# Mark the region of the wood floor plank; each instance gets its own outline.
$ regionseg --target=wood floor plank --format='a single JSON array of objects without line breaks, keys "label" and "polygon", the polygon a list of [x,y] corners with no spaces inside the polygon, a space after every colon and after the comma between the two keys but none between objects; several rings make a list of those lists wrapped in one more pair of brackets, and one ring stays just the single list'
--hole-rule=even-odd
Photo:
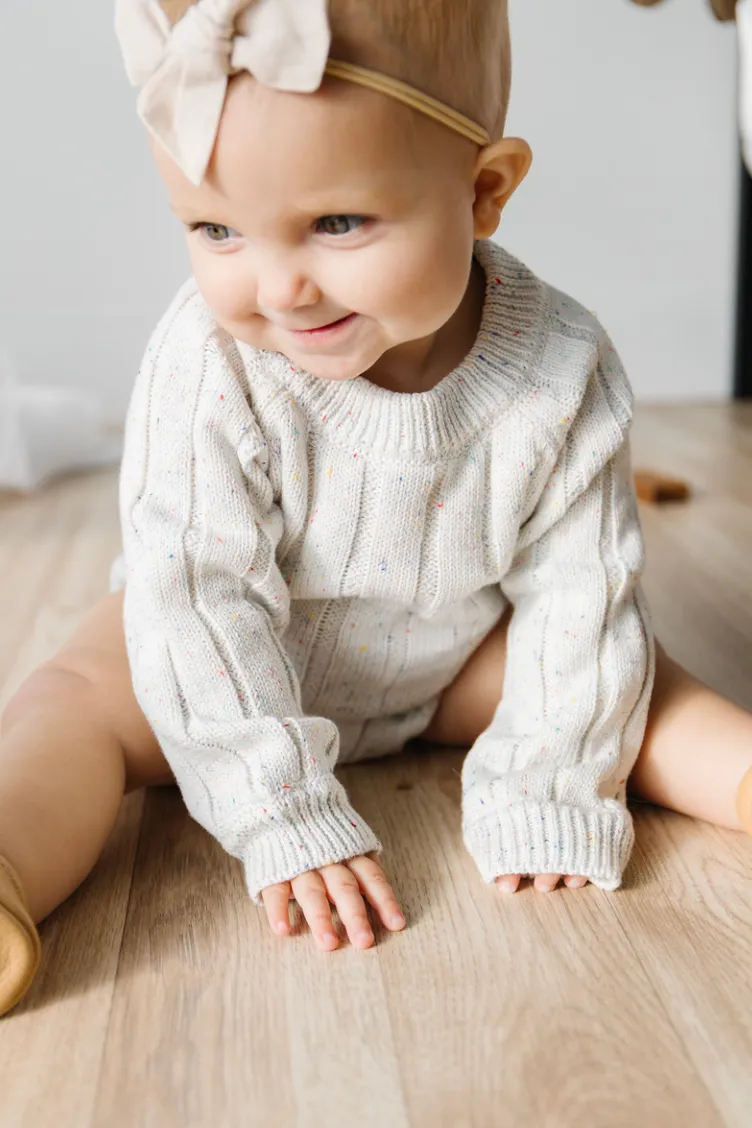
[{"label": "wood floor plank", "polygon": [[749,469],[752,458],[752,404],[731,404],[727,405],[693,405],[637,406],[632,437],[633,456],[636,465],[657,469],[670,475],[685,476],[696,499],[710,493],[734,498],[748,506],[752,503],[752,476]]},{"label": "wood floor plank", "polygon": [[25,498],[0,494],[0,622],[3,626],[0,641],[0,707],[21,679],[39,662],[52,655],[95,599],[107,590],[110,563],[119,550],[120,538],[116,499],[117,479],[113,470],[68,476]]},{"label": "wood floor plank", "polygon": [[[745,1128],[752,1123],[752,841],[665,812],[638,810],[638,845],[622,892],[503,896],[483,884],[461,841],[459,800],[462,753],[414,746],[403,757],[339,770],[355,805],[384,841],[386,865],[408,915],[408,930],[395,936],[377,926],[374,950],[319,953],[303,923],[292,940],[276,939],[243,888],[240,867],[189,819],[174,789],[129,799],[100,864],[79,892],[44,924],[44,970],[24,1004],[0,1023],[1,1128],[158,1128],[278,1128],[445,1128],[596,1126],[600,1128]],[[752,406],[638,408],[634,434],[635,463],[688,477],[695,494],[686,506],[642,506],[648,554],[646,585],[659,635],[671,653],[709,683],[752,709]],[[24,500],[0,496],[0,706],[27,672],[56,649],[107,583],[108,566],[118,547],[115,473],[69,477]]]},{"label": "wood floor plank", "polygon": [[752,587],[748,558],[752,542],[752,514],[719,501],[716,513],[708,512],[704,518],[689,509],[668,518],[645,507],[642,516],[648,556],[645,587],[657,634],[670,654],[708,684],[748,709],[752,707]]},{"label": "wood floor plank", "polygon": [[748,1128],[752,1120],[752,1026],[750,974],[752,967],[752,842],[739,834],[700,824],[671,812],[648,811],[639,818],[635,866],[642,879],[609,902],[611,910],[622,923],[656,993],[686,1045],[696,1072],[713,1096],[728,1128]]},{"label": "wood floor plank", "polygon": [[390,871],[408,912],[410,929],[380,951],[393,1030],[397,1043],[412,1124],[451,1128],[457,1125],[601,1125],[618,1126],[683,1124],[691,1128],[709,1128],[722,1123],[712,1099],[610,905],[611,897],[592,888],[575,897],[565,890],[544,897],[530,889],[511,898],[482,883],[460,837],[460,751],[423,749],[380,764],[350,767],[342,774],[354,803],[389,842]]},{"label": "wood floor plank", "polygon": [[377,951],[363,952],[347,947],[329,955],[315,949],[306,925],[293,937],[281,939],[271,934],[264,911],[254,907],[243,887],[241,869],[186,814],[175,789],[150,793],[147,802],[94,1120],[97,1128],[111,1125],[114,1109],[129,1128],[183,1128],[187,1125],[220,1125],[224,1128],[266,1128],[269,1124],[313,1128],[407,1126],[398,1062],[390,1028]]}]

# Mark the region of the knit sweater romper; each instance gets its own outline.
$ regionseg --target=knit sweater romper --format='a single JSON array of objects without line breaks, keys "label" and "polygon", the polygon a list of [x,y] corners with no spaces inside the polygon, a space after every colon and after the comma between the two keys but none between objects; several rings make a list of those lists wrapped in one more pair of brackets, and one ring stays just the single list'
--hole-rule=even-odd
[{"label": "knit sweater romper", "polygon": [[442,693],[512,603],[507,665],[495,718],[467,755],[462,772],[462,836],[485,882],[505,873],[580,873],[604,889],[617,888],[634,840],[625,784],[643,739],[654,675],[654,640],[640,583],[644,554],[627,442],[634,398],[617,355],[596,318],[491,242],[478,242],[474,252],[486,275],[485,305],[477,341],[461,365],[427,393],[387,392],[361,377],[342,383],[317,379],[278,355],[238,342],[217,324],[192,280],[179,293],[152,336],[131,397],[121,478],[123,555],[113,566],[112,588],[125,587],[125,632],[134,688],[194,818],[244,865],[248,890],[258,905],[260,890],[311,869],[382,848],[376,834],[351,807],[334,764],[393,754],[426,729]]}]

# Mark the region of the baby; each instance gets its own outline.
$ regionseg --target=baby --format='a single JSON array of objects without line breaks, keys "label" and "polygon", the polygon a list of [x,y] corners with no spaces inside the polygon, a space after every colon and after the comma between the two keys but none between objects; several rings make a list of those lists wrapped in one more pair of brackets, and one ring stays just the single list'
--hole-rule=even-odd
[{"label": "baby", "polygon": [[514,892],[527,874],[539,889],[619,886],[634,841],[626,779],[638,796],[726,826],[752,830],[752,717],[698,683],[655,647],[640,582],[644,553],[630,466],[631,390],[611,342],[593,315],[546,284],[489,239],[531,162],[528,144],[503,136],[510,77],[507,12],[502,0],[198,0],[119,0],[117,27],[127,67],[174,212],[186,230],[194,277],[182,288],[151,338],[130,406],[121,482],[124,555],[113,570],[113,592],[92,611],[64,649],[27,679],[6,708],[0,754],[0,1013],[9,1010],[28,988],[39,962],[37,923],[76,888],[97,860],[127,789],[177,781],[191,815],[243,864],[248,891],[279,935],[289,934],[289,901],[295,897],[321,949],[336,949],[332,904],[356,948],[374,943],[366,901],[389,930],[406,924],[380,861],[381,845],[334,776],[334,764],[396,754],[412,739],[470,747],[463,770],[462,833],[483,881]]}]

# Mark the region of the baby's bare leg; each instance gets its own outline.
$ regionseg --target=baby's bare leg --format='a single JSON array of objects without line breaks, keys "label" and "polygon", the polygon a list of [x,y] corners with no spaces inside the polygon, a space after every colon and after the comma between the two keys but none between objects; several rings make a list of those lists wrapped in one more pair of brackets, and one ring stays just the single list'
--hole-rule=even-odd
[{"label": "baby's bare leg", "polygon": [[[699,681],[666,655],[660,645],[657,650],[656,682],[644,742],[630,781],[633,795],[651,802],[731,829],[740,829],[739,786],[752,767],[752,715]],[[745,816],[744,829],[752,834],[752,825]]]},{"label": "baby's bare leg", "polygon": [[69,643],[51,660],[42,665],[23,684],[4,710],[0,743],[0,854],[19,874],[33,920],[39,921],[74,891],[95,864],[115,822],[125,790],[168,781],[172,776],[155,738],[133,695],[122,626],[122,594],[107,596],[87,616]]},{"label": "baby's bare leg", "polygon": [[[630,779],[632,793],[637,797],[723,826],[740,829],[737,796],[742,779],[752,770],[752,715],[696,680],[658,646],[655,690],[651,702],[647,730],[639,758]],[[423,739],[427,741],[469,747],[490,724],[499,701],[506,658],[507,615],[471,658],[442,698],[439,708]]]}]

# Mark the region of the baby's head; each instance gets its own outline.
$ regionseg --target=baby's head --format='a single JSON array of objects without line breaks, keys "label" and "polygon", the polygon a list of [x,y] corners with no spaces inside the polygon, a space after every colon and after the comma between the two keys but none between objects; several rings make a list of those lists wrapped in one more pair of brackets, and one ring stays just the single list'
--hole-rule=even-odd
[{"label": "baby's head", "polygon": [[[462,316],[471,275],[473,241],[496,231],[502,208],[527,171],[530,155],[525,143],[502,138],[511,78],[506,0],[330,0],[331,57],[405,82],[481,126],[491,140],[484,146],[390,96],[338,78],[327,77],[315,93],[289,93],[267,87],[244,72],[230,81],[214,150],[202,184],[193,184],[157,141],[152,147],[174,211],[187,230],[189,252],[199,288],[219,323],[235,337],[257,347],[285,354],[293,363],[324,379],[347,380],[393,362],[425,364],[439,342],[452,351],[451,325]],[[196,0],[160,0],[173,25]]]}]

